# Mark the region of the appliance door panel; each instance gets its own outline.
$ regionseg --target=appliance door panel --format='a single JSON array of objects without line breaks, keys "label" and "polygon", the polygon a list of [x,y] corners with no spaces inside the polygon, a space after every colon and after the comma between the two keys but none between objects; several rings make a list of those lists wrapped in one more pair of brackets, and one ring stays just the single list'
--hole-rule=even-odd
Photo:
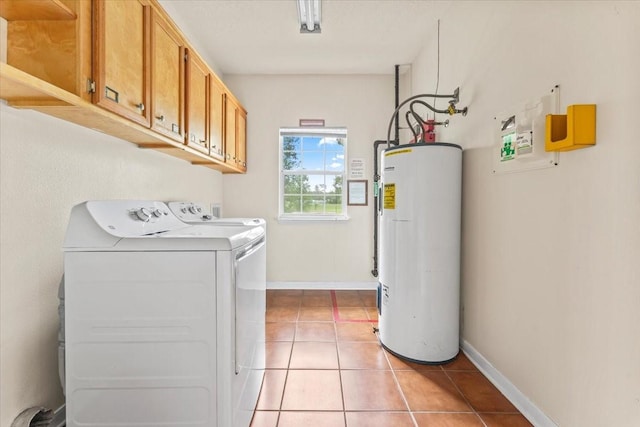
[{"label": "appliance door panel", "polygon": [[265,367],[266,266],[266,243],[264,237],[249,247],[242,249],[236,253],[234,263],[235,289],[235,304],[234,365],[236,376],[233,388],[234,401],[237,405],[234,409],[234,426],[248,426],[255,408]]},{"label": "appliance door panel", "polygon": [[67,425],[71,427],[83,425],[119,426],[126,425],[149,426],[167,425],[216,426],[216,316],[215,252],[186,252],[66,252],[65,257],[65,310]]}]

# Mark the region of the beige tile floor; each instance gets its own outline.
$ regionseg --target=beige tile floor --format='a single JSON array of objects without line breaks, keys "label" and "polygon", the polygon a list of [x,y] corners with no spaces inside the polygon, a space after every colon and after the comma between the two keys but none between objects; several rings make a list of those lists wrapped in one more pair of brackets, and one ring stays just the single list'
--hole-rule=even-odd
[{"label": "beige tile floor", "polygon": [[266,356],[267,367],[261,392],[251,426],[256,427],[462,427],[518,427],[531,425],[517,410],[476,368],[462,352],[452,363],[437,366],[408,363],[390,354],[381,347],[373,330],[377,324],[376,291],[333,291],[271,290],[267,292]]}]

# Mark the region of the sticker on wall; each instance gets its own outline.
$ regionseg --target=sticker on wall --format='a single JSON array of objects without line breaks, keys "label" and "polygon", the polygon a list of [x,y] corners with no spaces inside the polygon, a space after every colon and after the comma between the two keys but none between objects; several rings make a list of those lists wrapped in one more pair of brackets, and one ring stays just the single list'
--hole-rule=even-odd
[{"label": "sticker on wall", "polygon": [[389,184],[384,184],[384,209],[395,209],[395,197],[396,193],[395,189],[395,185],[396,184],[393,183]]},{"label": "sticker on wall", "polygon": [[500,153],[500,161],[502,162],[512,160],[515,158],[515,132],[513,132],[502,136],[502,145]]},{"label": "sticker on wall", "polygon": [[516,147],[516,155],[521,156],[533,153],[532,133],[530,130],[529,132],[519,133],[518,132],[515,145]]},{"label": "sticker on wall", "polygon": [[353,158],[355,159],[350,159],[349,164],[349,179],[365,179],[365,172],[366,174],[365,165],[365,160],[362,158]]}]

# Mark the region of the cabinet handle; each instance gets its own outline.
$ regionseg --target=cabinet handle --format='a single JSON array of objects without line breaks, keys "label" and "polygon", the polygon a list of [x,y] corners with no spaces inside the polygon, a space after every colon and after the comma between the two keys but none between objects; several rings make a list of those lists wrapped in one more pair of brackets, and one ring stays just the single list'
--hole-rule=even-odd
[{"label": "cabinet handle", "polygon": [[163,115],[159,115],[161,116],[156,116],[156,119],[163,123],[165,122],[165,116]]},{"label": "cabinet handle", "polygon": [[226,157],[227,159],[231,159],[231,158],[230,154],[227,154]]},{"label": "cabinet handle", "polygon": [[144,103],[140,103],[135,106],[141,111],[141,112],[145,110],[145,106]]},{"label": "cabinet handle", "polygon": [[246,167],[246,162],[242,162],[243,167]]},{"label": "cabinet handle", "polygon": [[200,139],[199,141],[202,145],[206,145],[206,140]]}]

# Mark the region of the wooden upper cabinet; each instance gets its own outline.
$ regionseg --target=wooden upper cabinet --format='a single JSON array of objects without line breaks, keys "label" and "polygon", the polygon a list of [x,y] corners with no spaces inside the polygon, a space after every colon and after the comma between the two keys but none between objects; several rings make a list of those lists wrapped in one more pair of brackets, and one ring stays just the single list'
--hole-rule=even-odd
[{"label": "wooden upper cabinet", "polygon": [[209,95],[209,70],[205,63],[193,52],[187,50],[186,59],[186,134],[185,143],[191,147],[209,153],[208,121]]},{"label": "wooden upper cabinet", "polygon": [[[87,82],[91,77],[91,2],[84,0],[69,0],[50,2],[34,1],[0,0],[0,11],[7,20],[7,64],[76,95],[87,101],[91,101],[91,95],[87,90]],[[57,10],[64,13],[60,20],[55,20],[52,14]]]},{"label": "wooden upper cabinet", "polygon": [[104,108],[146,126],[150,126],[150,87],[150,68],[148,63],[149,53],[149,35],[150,8],[146,0],[113,1],[107,0],[94,0],[94,32],[95,36],[94,61],[95,93],[92,101]]},{"label": "wooden upper cabinet", "polygon": [[184,142],[184,96],[185,48],[182,40],[174,29],[154,11],[151,15],[151,111],[151,126],[154,130],[179,142]]},{"label": "wooden upper cabinet", "polygon": [[190,45],[180,30],[162,8],[157,0],[0,0],[0,17],[7,20],[6,64],[0,67],[0,97],[11,105],[39,110],[58,118],[96,129],[143,146],[153,148],[223,172],[242,173],[246,171],[246,111]]},{"label": "wooden upper cabinet", "polygon": [[220,84],[216,78],[212,77],[210,81],[210,97],[209,120],[209,129],[210,155],[219,160],[224,160],[225,156],[225,140],[224,136],[225,126],[225,105],[226,93],[224,87]]},{"label": "wooden upper cabinet", "polygon": [[242,172],[246,171],[246,112],[232,97],[227,95],[226,98],[225,127],[226,135],[225,139],[226,159],[226,163],[237,171]]},{"label": "wooden upper cabinet", "polygon": [[237,106],[234,100],[230,97],[226,95],[225,112],[225,150],[226,152],[225,161],[230,167],[236,168],[236,162],[237,158],[236,151],[236,114]]},{"label": "wooden upper cabinet", "polygon": [[246,156],[246,112],[242,108],[238,107],[236,110],[236,147],[237,167],[243,172],[245,172],[247,167]]}]

